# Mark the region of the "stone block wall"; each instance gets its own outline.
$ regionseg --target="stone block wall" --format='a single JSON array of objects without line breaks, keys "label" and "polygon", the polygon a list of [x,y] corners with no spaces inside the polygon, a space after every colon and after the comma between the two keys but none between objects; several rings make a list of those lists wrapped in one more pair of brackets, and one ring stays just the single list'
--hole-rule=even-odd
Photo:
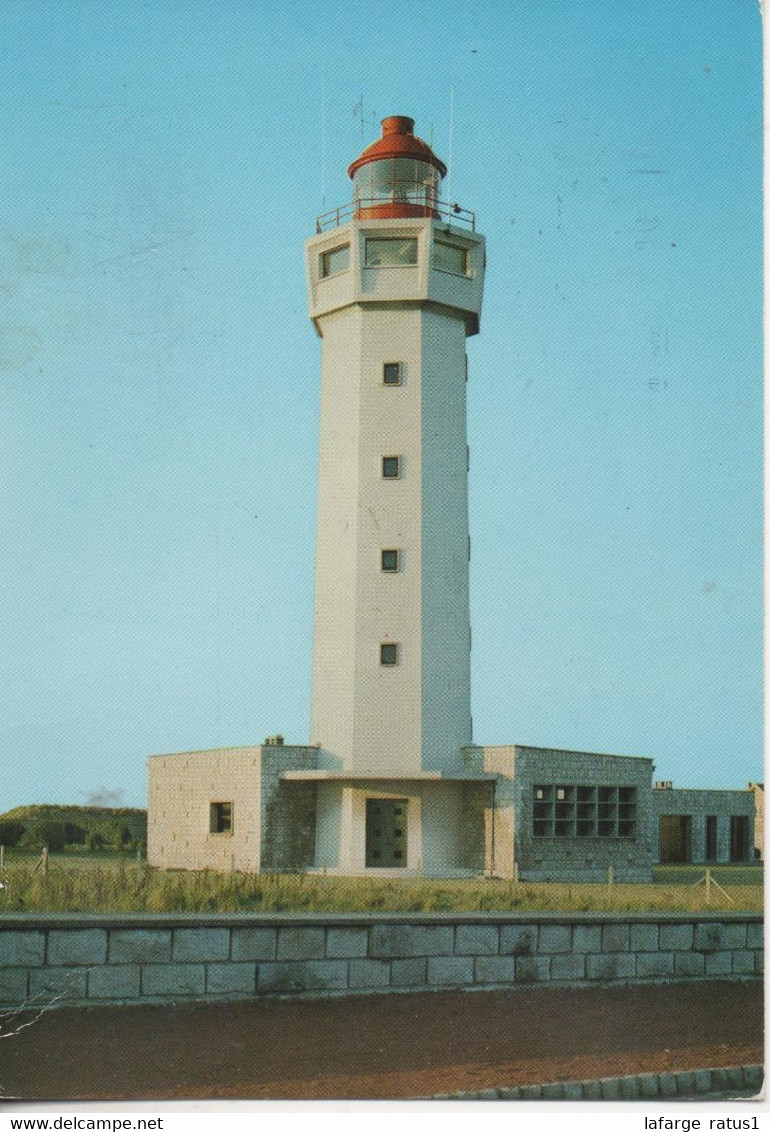
[{"label": "stone block wall", "polygon": [[297,915],[48,917],[16,915],[0,918],[0,1003],[3,1007],[181,1001],[195,999],[224,999],[300,993],[328,994],[463,988],[508,988],[542,985],[596,985],[600,983],[756,977],[763,971],[762,919],[756,914],[638,916],[565,915],[535,916],[490,913],[474,915]]}]

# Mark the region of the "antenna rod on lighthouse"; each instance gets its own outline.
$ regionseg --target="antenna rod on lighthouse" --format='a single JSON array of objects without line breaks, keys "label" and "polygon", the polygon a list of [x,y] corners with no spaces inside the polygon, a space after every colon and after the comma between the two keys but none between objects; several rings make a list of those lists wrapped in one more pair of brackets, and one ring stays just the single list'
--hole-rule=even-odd
[{"label": "antenna rod on lighthouse", "polygon": [[448,179],[447,183],[448,193],[448,202],[452,204],[452,157],[453,135],[454,96],[454,86],[450,86],[450,104],[449,127],[448,150],[447,169],[448,167]]}]

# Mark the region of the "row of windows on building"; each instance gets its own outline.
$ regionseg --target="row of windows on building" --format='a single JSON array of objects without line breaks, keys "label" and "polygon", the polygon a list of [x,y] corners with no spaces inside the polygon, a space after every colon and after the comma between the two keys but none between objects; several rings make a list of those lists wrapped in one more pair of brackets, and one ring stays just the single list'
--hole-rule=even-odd
[{"label": "row of windows on building", "polygon": [[[415,266],[418,261],[418,242],[416,238],[365,238],[364,265],[368,267],[393,266]],[[435,269],[462,276],[468,275],[468,252],[466,248],[436,240],[433,244],[433,265]],[[326,278],[348,270],[350,261],[350,244],[344,244],[320,253],[320,276]]]},{"label": "row of windows on building", "polygon": [[533,808],[532,829],[534,837],[635,837],[637,828],[637,792],[635,787],[610,786],[534,785],[533,790]]}]

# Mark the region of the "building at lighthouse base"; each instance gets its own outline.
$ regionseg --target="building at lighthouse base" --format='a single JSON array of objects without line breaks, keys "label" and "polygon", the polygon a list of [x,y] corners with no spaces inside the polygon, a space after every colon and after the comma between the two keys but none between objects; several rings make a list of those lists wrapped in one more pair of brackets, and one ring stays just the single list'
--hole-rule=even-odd
[{"label": "building at lighthouse base", "polygon": [[[649,882],[653,863],[660,860],[714,863],[745,861],[754,856],[754,793],[751,789],[708,791],[653,788],[651,759],[521,746],[464,747],[458,772],[425,771],[409,775],[368,775],[324,768],[318,747],[269,744],[155,756],[149,760],[148,862],[159,868],[247,872],[320,872],[330,875],[388,877],[457,877],[490,876],[519,880],[581,883],[605,880],[611,865],[616,882]],[[683,832],[673,850],[671,832],[674,820]]]}]

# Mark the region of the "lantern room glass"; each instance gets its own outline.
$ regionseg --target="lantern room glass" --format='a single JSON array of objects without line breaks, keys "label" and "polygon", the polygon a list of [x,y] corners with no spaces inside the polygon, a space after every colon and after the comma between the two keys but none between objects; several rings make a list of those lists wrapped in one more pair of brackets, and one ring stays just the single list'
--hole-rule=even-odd
[{"label": "lantern room glass", "polygon": [[380,204],[409,204],[432,207],[438,202],[440,177],[439,170],[429,163],[408,158],[392,158],[367,163],[357,169],[354,175],[354,196],[357,207],[365,207]]}]

